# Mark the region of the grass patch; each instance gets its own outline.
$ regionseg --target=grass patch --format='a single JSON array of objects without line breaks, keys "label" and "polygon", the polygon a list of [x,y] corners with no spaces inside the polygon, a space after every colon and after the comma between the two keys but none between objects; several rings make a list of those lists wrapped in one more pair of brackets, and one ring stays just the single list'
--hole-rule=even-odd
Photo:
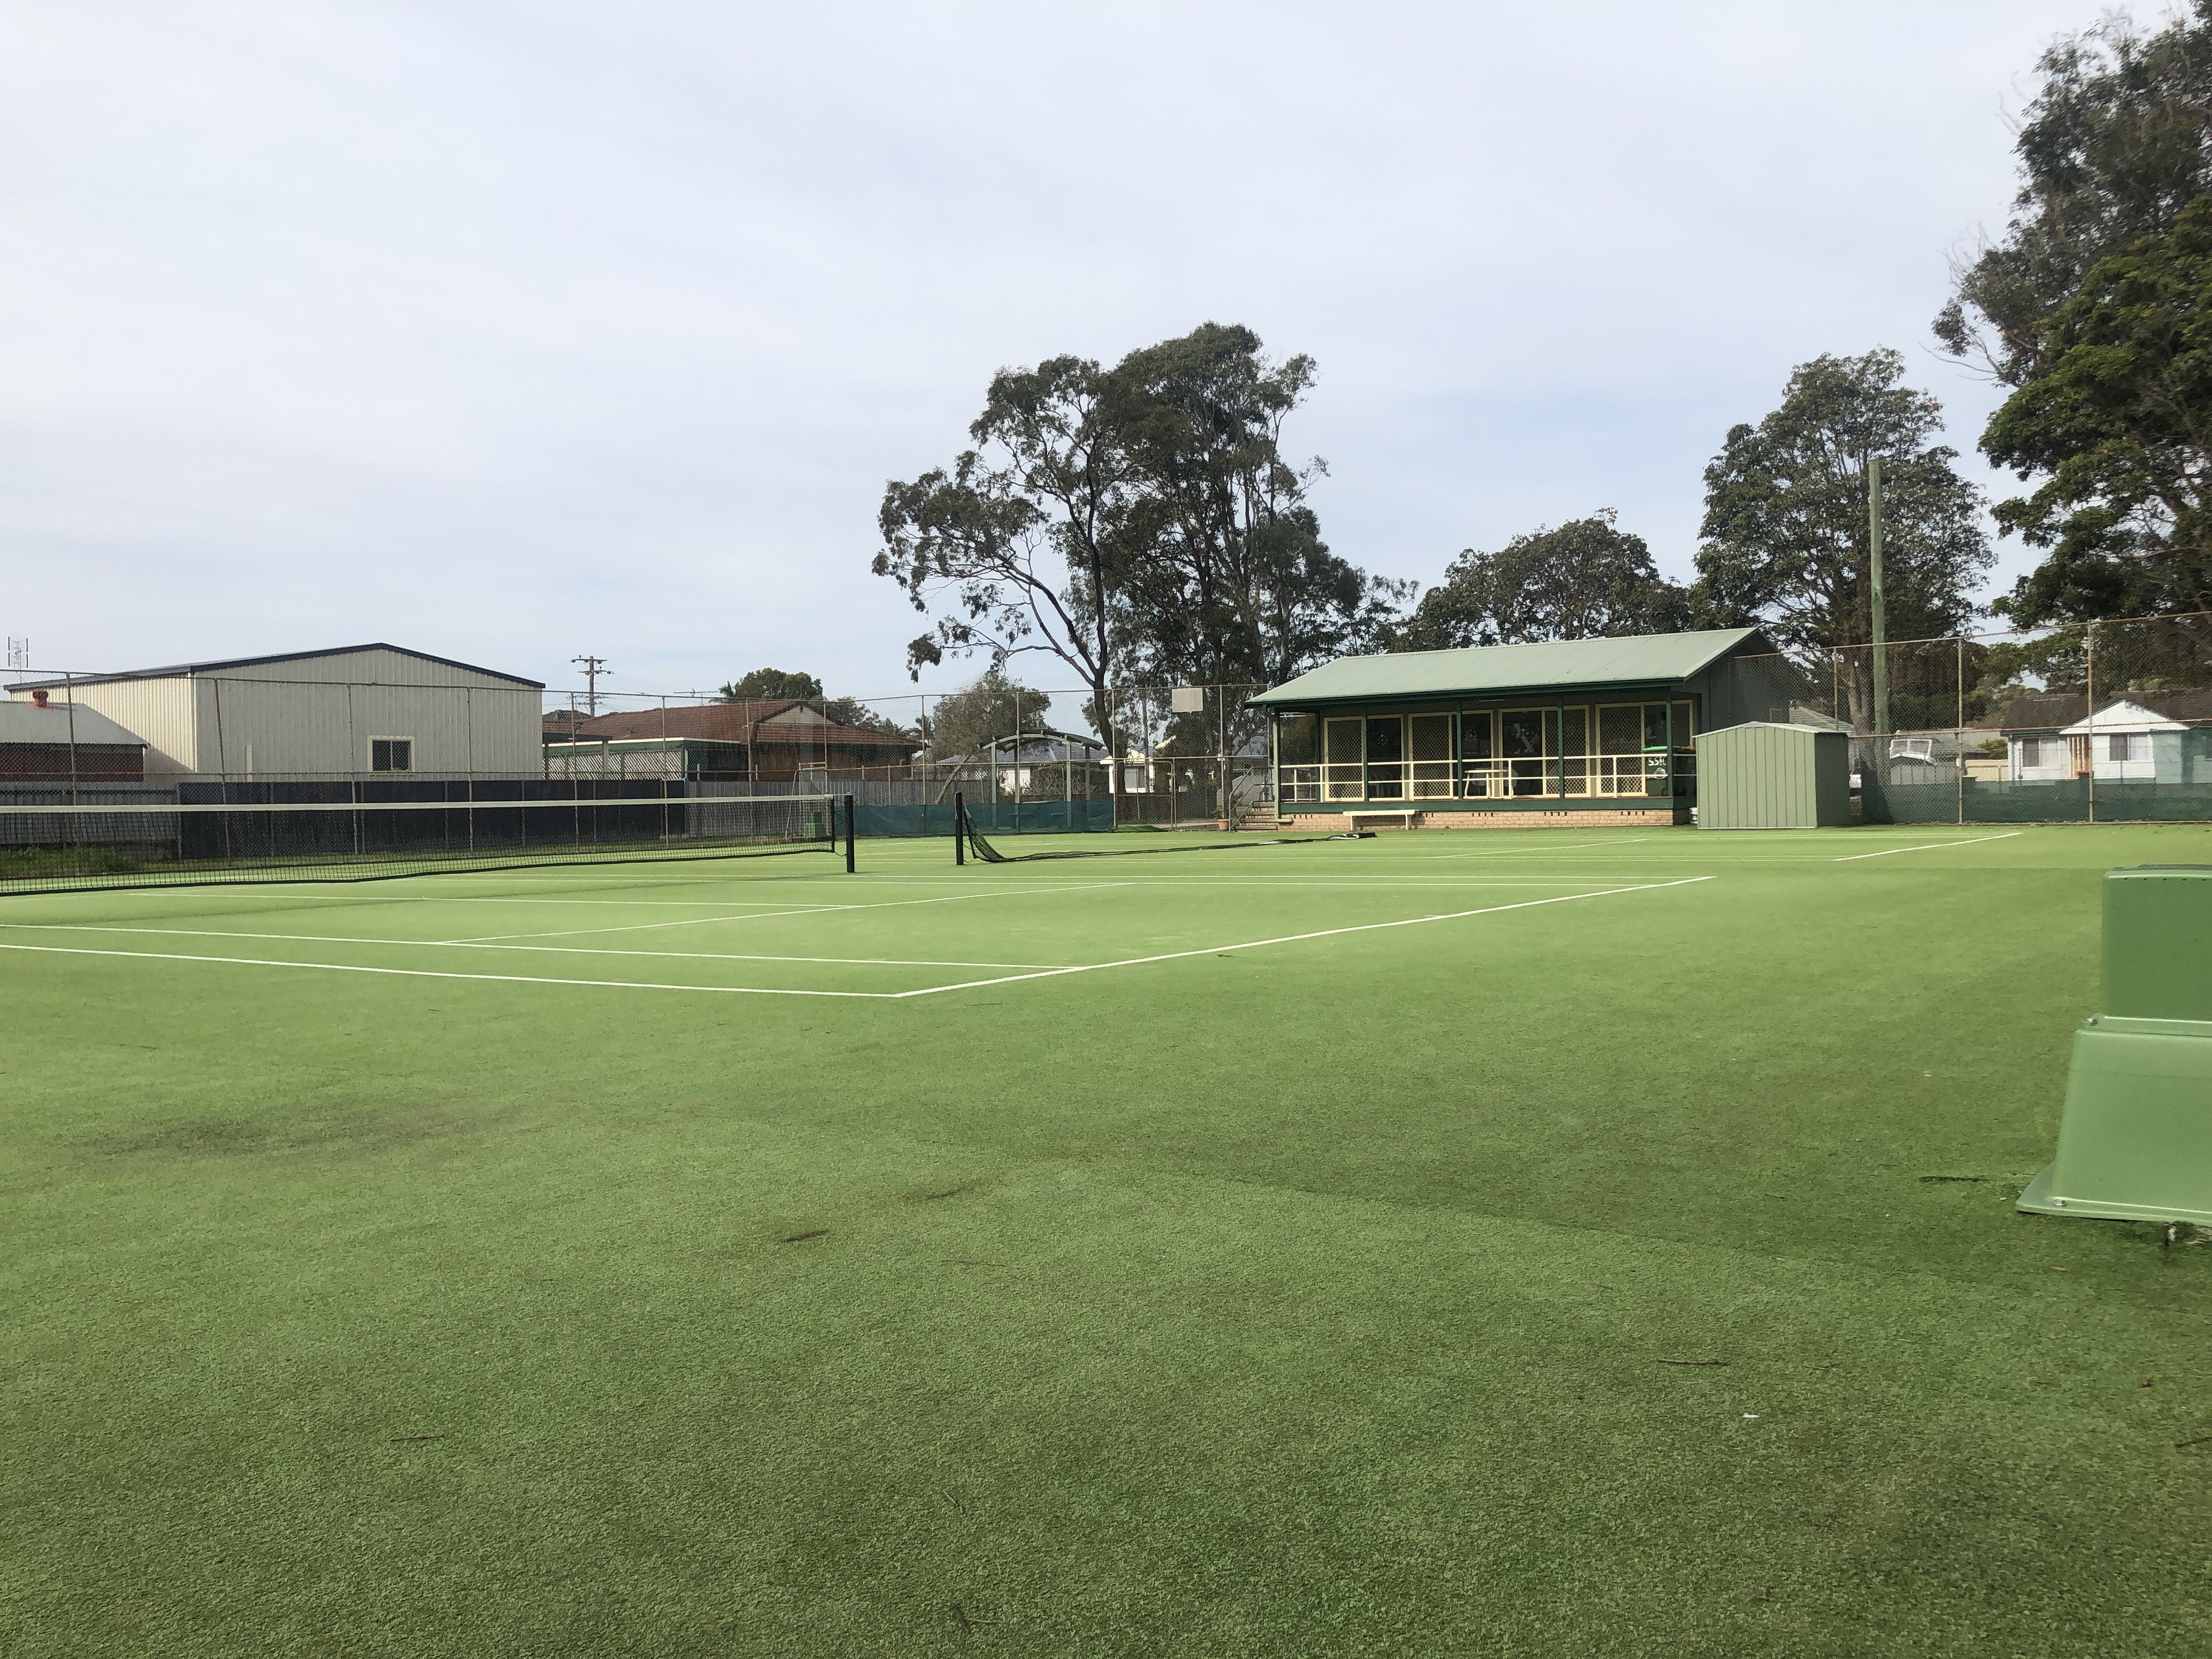
[{"label": "grass patch", "polygon": [[1845,863],[1940,833],[1422,835],[1253,848],[1231,861],[1143,858],[955,869],[942,842],[862,843],[858,878],[799,860],[450,875],[373,886],[94,893],[0,900],[10,1087],[0,1098],[9,1458],[0,1471],[0,1648],[15,1654],[1092,1656],[1771,1653],[2197,1655],[2212,1632],[2191,1513],[2212,1482],[2212,1401],[2199,1381],[2212,1259],[2194,1231],[2018,1215],[2013,1189],[2050,1154],[2071,1028],[2095,999],[2098,878],[2109,864],[2203,861],[2203,830],[2065,830]]}]

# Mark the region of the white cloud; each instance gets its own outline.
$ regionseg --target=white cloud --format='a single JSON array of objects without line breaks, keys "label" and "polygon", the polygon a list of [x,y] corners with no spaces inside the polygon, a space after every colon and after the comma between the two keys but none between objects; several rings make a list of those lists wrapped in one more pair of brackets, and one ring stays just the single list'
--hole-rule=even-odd
[{"label": "white cloud", "polygon": [[[686,690],[760,663],[813,669],[842,692],[899,691],[901,647],[919,621],[866,568],[881,483],[950,457],[994,368],[1071,349],[1107,358],[1217,318],[1319,358],[1322,380],[1292,437],[1333,465],[1319,502],[1332,544],[1371,568],[1429,580],[1454,550],[1610,504],[1679,572],[1692,552],[1703,466],[1728,424],[1771,408],[1790,365],[1820,351],[1923,344],[1954,243],[2003,216],[2011,170],[2000,112],[2052,33],[2094,20],[2087,4],[1965,0],[1946,6],[1039,6],[76,5],[16,12],[0,70],[0,536],[7,550],[0,620],[47,665],[97,668],[381,638],[557,680],[579,651],[608,657],[629,687]],[[1990,394],[1951,366],[1915,354],[1970,452]]]}]

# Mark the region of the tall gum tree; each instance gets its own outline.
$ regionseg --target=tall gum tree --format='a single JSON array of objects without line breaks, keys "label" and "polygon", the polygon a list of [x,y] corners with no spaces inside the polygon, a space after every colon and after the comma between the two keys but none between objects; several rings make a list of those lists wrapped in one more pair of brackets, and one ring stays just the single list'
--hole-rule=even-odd
[{"label": "tall gum tree", "polygon": [[[1879,349],[1854,358],[1823,355],[1791,372],[1780,406],[1757,423],[1735,425],[1705,474],[1706,500],[1692,604],[1703,626],[1759,625],[1786,650],[1825,662],[1836,647],[1866,647],[1872,639],[1868,461],[1881,459],[1885,502],[1884,570],[1888,638],[1903,641],[1959,633],[1976,611],[1969,595],[1994,558],[1978,520],[1978,490],[1954,470],[1957,452],[1933,441],[1942,425],[1940,404],[1931,396],[1903,385],[1904,359],[1894,349]],[[1839,673],[1855,731],[1874,727],[1870,653],[1846,652]]]},{"label": "tall gum tree", "polygon": [[1048,652],[1083,679],[1095,728],[1115,750],[1115,691],[1139,682],[1275,684],[1334,654],[1376,648],[1409,587],[1370,575],[1328,550],[1306,491],[1322,464],[1292,466],[1281,455],[1282,426],[1313,383],[1311,359],[1270,362],[1251,330],[1208,322],[1186,336],[1131,353],[1110,370],[1072,356],[997,374],[969,434],[975,444],[949,466],[887,487],[878,520],[884,544],[873,562],[934,624],[908,647],[909,672],[951,654],[986,652],[999,665],[1026,651]]},{"label": "tall gum tree", "polygon": [[1127,514],[1128,470],[1125,449],[1101,394],[1101,372],[1096,362],[1063,356],[1028,369],[1001,370],[989,383],[983,411],[969,430],[975,447],[913,481],[888,483],[878,519],[882,541],[872,570],[897,582],[916,611],[936,617],[933,627],[908,647],[909,676],[951,654],[988,653],[994,667],[1027,652],[1046,652],[1072,671],[1085,686],[1094,726],[1113,750],[1113,586],[1104,541]]},{"label": "tall gum tree", "polygon": [[2185,208],[2170,234],[2148,238],[2093,265],[2079,291],[2039,325],[2039,369],[1992,416],[1982,443],[1992,461],[2042,483],[2030,494],[1997,505],[1998,522],[2048,555],[2004,602],[2008,614],[2025,624],[2212,609],[2212,197]]},{"label": "tall gum tree", "polygon": [[2045,555],[1993,608],[2022,626],[2203,611],[2211,600],[2202,494],[2208,447],[2202,428],[2204,310],[2205,198],[2212,194],[2212,0],[2198,0],[2149,32],[2119,13],[2053,44],[2036,65],[2041,80],[2014,132],[2021,183],[2003,236],[1956,265],[1954,295],[1936,320],[1936,335],[1955,355],[1979,361],[2014,393],[1987,426],[1980,446],[1991,460],[2038,487],[1995,508],[1999,525]]},{"label": "tall gum tree", "polygon": [[1619,530],[1616,513],[1608,507],[1587,517],[1516,537],[1497,552],[1465,550],[1447,567],[1444,581],[1424,592],[1411,618],[1395,635],[1393,649],[1409,651],[1667,632],[1687,627],[1688,592],[1660,575],[1644,538]]},{"label": "tall gum tree", "polygon": [[1241,326],[1206,323],[1186,336],[1130,354],[1114,370],[1112,392],[1133,471],[1145,487],[1128,504],[1122,578],[1131,645],[1149,676],[1204,684],[1277,684],[1332,656],[1376,648],[1410,586],[1374,576],[1330,551],[1307,493],[1327,467],[1318,458],[1297,466],[1283,454],[1284,426],[1313,386],[1316,370],[1310,356],[1270,362],[1256,333]]}]

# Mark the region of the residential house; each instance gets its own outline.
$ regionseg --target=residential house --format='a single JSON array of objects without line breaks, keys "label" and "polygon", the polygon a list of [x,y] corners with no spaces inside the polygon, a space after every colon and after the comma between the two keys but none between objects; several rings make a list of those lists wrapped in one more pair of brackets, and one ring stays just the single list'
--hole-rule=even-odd
[{"label": "residential house", "polygon": [[784,782],[859,775],[863,769],[907,765],[925,745],[919,738],[830,722],[819,709],[796,699],[674,705],[577,718],[572,711],[556,711],[541,722],[546,771],[553,776],[664,778]]},{"label": "residential house", "polygon": [[2212,782],[2212,690],[2131,691],[2101,697],[2093,712],[2083,692],[2017,697],[2004,710],[2002,732],[2008,746],[2006,778],[2014,782],[2052,782],[2092,777],[2099,781],[2173,783]]}]

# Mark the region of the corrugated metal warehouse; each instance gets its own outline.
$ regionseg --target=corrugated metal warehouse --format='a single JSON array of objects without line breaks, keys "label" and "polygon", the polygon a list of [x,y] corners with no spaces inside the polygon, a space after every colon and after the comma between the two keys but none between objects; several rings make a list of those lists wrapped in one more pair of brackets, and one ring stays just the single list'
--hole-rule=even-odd
[{"label": "corrugated metal warehouse", "polygon": [[434,778],[541,776],[541,683],[386,644],[371,645],[176,665],[119,673],[27,680],[7,688],[19,700],[41,690],[104,715],[145,743],[144,775],[152,778],[340,779],[380,773],[410,773]]}]

